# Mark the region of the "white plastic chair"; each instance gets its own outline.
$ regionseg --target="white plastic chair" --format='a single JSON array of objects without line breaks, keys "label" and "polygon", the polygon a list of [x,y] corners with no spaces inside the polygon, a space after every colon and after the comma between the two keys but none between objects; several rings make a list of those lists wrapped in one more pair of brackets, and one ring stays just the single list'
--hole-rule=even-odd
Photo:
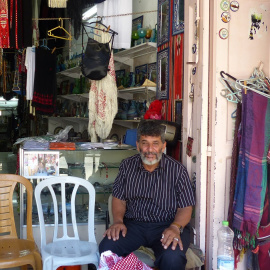
[{"label": "white plastic chair", "polygon": [[[84,179],[68,176],[61,176],[48,178],[40,182],[35,189],[35,197],[37,206],[40,225],[41,243],[41,252],[43,263],[43,270],[54,270],[61,266],[69,266],[89,264],[94,264],[98,269],[99,257],[98,247],[94,233],[94,219],[95,197],[95,190],[91,183]],[[88,214],[88,225],[87,229],[88,233],[88,241],[82,241],[79,237],[77,223],[76,219],[75,202],[76,195],[79,187],[84,187],[87,191],[89,195]],[[44,200],[45,194],[48,194],[49,190],[53,201],[54,213],[54,232],[52,242],[47,243],[46,232],[44,220],[44,215],[48,214],[48,210],[43,214],[42,203],[42,198]],[[71,211],[71,226],[72,236],[68,235],[66,200],[67,195],[66,192],[66,184],[75,184],[70,197]],[[59,212],[62,212],[62,223],[59,227]],[[61,189],[52,186],[56,184],[61,185]],[[62,235],[59,229],[61,226],[63,231]],[[44,192],[42,196],[42,191],[45,188]]]}]

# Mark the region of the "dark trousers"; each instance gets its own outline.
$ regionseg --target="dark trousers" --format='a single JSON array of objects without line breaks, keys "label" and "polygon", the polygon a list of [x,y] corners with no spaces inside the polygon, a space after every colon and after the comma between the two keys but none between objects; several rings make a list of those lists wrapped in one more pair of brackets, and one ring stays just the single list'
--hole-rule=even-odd
[{"label": "dark trousers", "polygon": [[119,240],[116,241],[110,240],[106,237],[102,240],[99,246],[99,252],[101,253],[105,251],[110,250],[119,256],[126,256],[132,252],[136,250],[141,246],[152,248],[156,257],[155,266],[162,270],[180,270],[185,269],[186,262],[186,258],[185,254],[189,246],[190,242],[190,227],[188,224],[181,235],[181,238],[184,248],[182,252],[177,244],[175,251],[171,249],[172,244],[166,249],[162,246],[161,239],[162,232],[167,228],[168,228],[171,222],[148,223],[126,220],[124,222],[127,228],[127,233],[125,237],[123,237],[120,232]]}]

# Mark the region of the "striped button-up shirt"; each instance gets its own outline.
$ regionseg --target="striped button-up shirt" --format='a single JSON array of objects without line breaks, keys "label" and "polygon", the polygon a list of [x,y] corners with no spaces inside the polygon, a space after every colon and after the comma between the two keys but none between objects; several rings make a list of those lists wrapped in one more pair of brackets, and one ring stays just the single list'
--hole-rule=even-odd
[{"label": "striped button-up shirt", "polygon": [[167,155],[163,154],[159,166],[152,172],[147,171],[143,166],[140,155],[138,154],[126,159],[121,163],[118,174],[115,180],[113,188],[113,196],[121,200],[126,201],[126,209],[125,218],[143,222],[157,222],[170,221],[174,219],[177,209],[195,205],[195,200],[189,177],[186,168],[179,162]]}]

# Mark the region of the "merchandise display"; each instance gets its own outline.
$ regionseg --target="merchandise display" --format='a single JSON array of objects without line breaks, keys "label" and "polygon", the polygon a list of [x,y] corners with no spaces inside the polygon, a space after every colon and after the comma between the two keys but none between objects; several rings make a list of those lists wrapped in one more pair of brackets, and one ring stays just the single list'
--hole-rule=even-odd
[{"label": "merchandise display", "polygon": [[[20,170],[23,175],[31,181],[34,187],[44,178],[50,177],[50,174],[42,174],[38,172],[42,160],[44,169],[51,168],[53,162],[57,162],[54,171],[56,176],[75,176],[85,179],[93,184],[96,192],[95,215],[95,222],[98,224],[105,224],[107,212],[107,204],[108,198],[112,191],[112,184],[118,172],[120,162],[125,158],[136,154],[137,150],[132,145],[125,145],[126,148],[117,147],[117,144],[101,143],[97,144],[89,143],[49,143],[56,146],[53,151],[46,149],[36,151],[36,148],[30,149],[20,149],[20,157],[22,164]],[[80,188],[77,192],[80,198],[76,203],[76,218],[78,223],[86,223],[88,218],[87,215],[87,204],[88,198],[85,194],[85,190]],[[49,194],[49,190],[44,189],[41,194],[43,211],[47,213],[45,219],[45,224],[51,224],[55,214],[52,205],[52,199]],[[66,198],[69,198],[66,205],[68,217],[70,220],[70,196],[75,185],[65,185]],[[38,225],[38,220],[37,209],[34,202],[33,207],[33,226]],[[63,146],[72,144],[77,150],[68,150]],[[24,213],[26,205],[23,203],[21,213],[25,222],[26,217]],[[60,192],[60,185],[54,185],[53,188],[56,193]],[[34,173],[32,176],[28,175],[29,167]],[[59,217],[61,218],[61,207],[58,208]],[[23,191],[22,196],[26,196]]]}]

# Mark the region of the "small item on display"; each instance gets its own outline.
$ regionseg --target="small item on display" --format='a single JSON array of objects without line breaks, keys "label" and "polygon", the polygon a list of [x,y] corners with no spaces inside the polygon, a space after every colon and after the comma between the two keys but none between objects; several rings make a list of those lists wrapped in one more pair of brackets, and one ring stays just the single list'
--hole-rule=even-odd
[{"label": "small item on display", "polygon": [[59,127],[61,126],[57,127],[54,129],[54,135],[58,134],[62,129],[63,131],[63,127]]},{"label": "small item on display", "polygon": [[82,66],[82,72],[84,76],[92,80],[100,80],[107,76],[108,68],[109,63],[111,54],[110,43],[112,41],[110,41],[106,43],[101,43],[89,37],[88,40],[84,56],[83,55]]},{"label": "small item on display", "polygon": [[154,100],[150,105],[144,116],[144,119],[153,119],[160,120],[162,117],[162,101],[160,100]]},{"label": "small item on display", "polygon": [[148,71],[148,65],[146,64],[138,66],[135,67],[135,85],[137,86],[141,86],[144,82],[147,77]]},{"label": "small item on display", "polygon": [[118,107],[118,111],[115,117],[115,119],[126,120],[132,120],[141,119],[144,117],[146,110],[146,101],[141,102],[139,101],[133,101],[135,100],[130,101],[124,100],[126,101],[119,101]]},{"label": "small item on display", "polygon": [[192,52],[194,55],[197,51],[197,45],[195,44],[193,44],[192,48]]},{"label": "small item on display", "polygon": [[220,29],[219,33],[219,37],[222,39],[227,39],[229,34],[227,29],[225,28],[221,28],[223,29]]},{"label": "small item on display", "polygon": [[238,1],[233,1],[230,3],[230,7],[231,11],[235,12],[239,10],[239,5]]},{"label": "small item on display", "polygon": [[76,150],[75,143],[71,142],[51,142],[50,145],[50,149],[53,150]]},{"label": "small item on display", "polygon": [[228,11],[230,8],[230,1],[226,0],[222,0],[220,4],[221,9],[224,11]]},{"label": "small item on display", "polygon": [[223,12],[221,15],[221,19],[224,23],[228,23],[231,19],[231,16],[229,12]]},{"label": "small item on display", "polygon": [[[86,47],[82,60],[82,64],[81,69],[84,76],[92,80],[100,80],[107,76],[110,58],[111,58],[111,49],[113,46],[114,35],[117,35],[117,33],[108,27],[101,23],[101,21],[97,21],[90,23],[83,23],[83,29],[88,37],[88,41]],[[85,27],[89,27],[90,29],[95,30],[95,34],[101,33],[98,31],[104,31],[106,28],[106,32],[111,34],[111,37],[109,41],[105,43],[98,42],[98,41],[88,36],[88,34]],[[95,23],[95,27],[91,26],[92,23]],[[82,47],[83,45],[83,37],[82,39]]]},{"label": "small item on display", "polygon": [[192,154],[192,148],[194,139],[192,137],[188,137],[187,145],[186,149],[186,153],[190,158]]}]

